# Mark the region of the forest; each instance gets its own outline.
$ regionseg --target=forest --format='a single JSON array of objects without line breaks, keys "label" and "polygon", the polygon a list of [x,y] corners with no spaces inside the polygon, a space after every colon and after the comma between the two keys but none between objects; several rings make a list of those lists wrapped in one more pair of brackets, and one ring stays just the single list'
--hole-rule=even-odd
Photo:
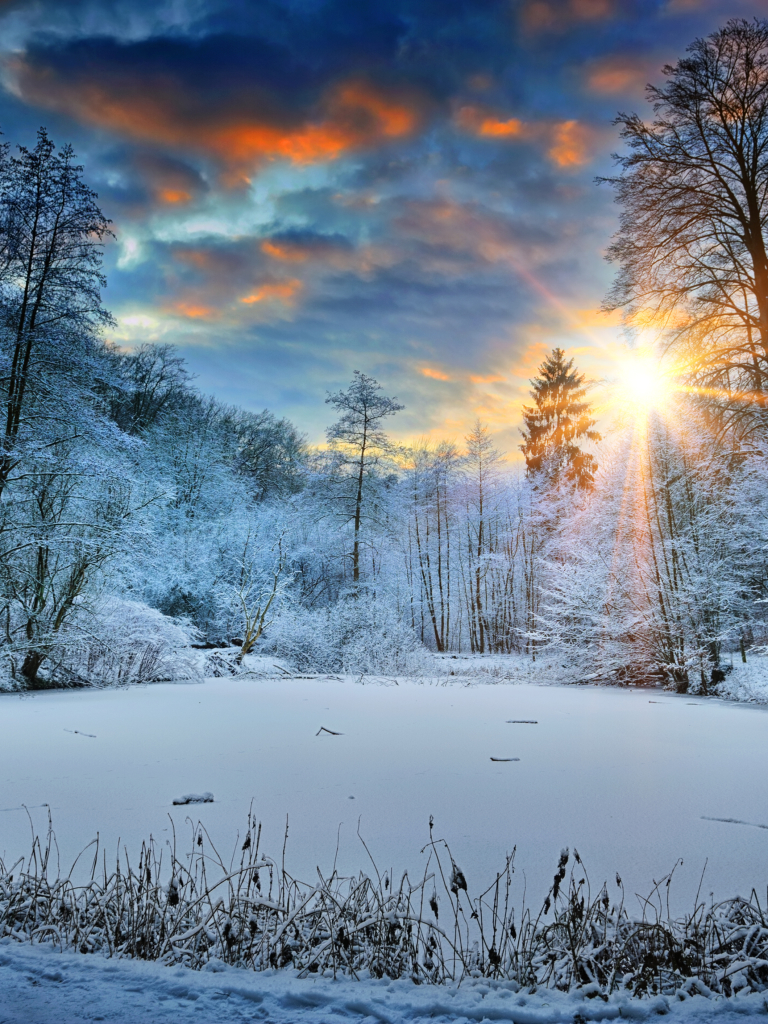
[{"label": "forest", "polygon": [[228,406],[199,390],[173,347],[147,344],[128,352],[112,345],[101,261],[111,228],[71,147],[57,147],[43,129],[34,148],[4,146],[0,158],[0,401],[0,688],[17,689],[118,684],[239,671],[251,655],[269,655],[302,672],[429,674],[436,654],[520,654],[565,665],[570,681],[661,682],[679,692],[705,692],[723,680],[731,665],[765,649],[768,594],[768,257],[765,240],[768,163],[768,23],[735,21],[691,48],[651,93],[653,121],[622,113],[617,121],[625,151],[611,180],[620,213],[619,228],[607,254],[618,272],[604,308],[621,311],[631,345],[652,344],[664,381],[663,400],[633,406],[587,378],[558,347],[541,363],[523,414],[522,462],[496,449],[490,428],[479,421],[462,440],[401,445],[387,431],[402,407],[380,382],[358,370],[346,389],[327,395],[327,443],[314,448],[287,419]]}]

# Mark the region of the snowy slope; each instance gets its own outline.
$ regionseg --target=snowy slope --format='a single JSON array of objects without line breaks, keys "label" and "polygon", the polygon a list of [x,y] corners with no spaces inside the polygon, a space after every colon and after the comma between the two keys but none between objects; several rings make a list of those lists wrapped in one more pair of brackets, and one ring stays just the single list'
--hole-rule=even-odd
[{"label": "snowy slope", "polygon": [[513,984],[478,981],[456,986],[416,986],[409,981],[344,981],[327,978],[299,978],[289,970],[258,974],[217,964],[200,974],[184,968],[164,968],[151,963],[60,953],[49,947],[19,946],[3,939],[0,943],[0,1024],[74,1024],[81,1021],[107,1020],[115,1024],[153,1024],[199,1022],[207,1024],[265,1020],[277,1024],[324,1024],[331,1021],[400,1023],[407,1021],[456,1022],[513,1021],[517,1024],[545,1024],[583,1020],[656,1019],[663,1013],[670,1022],[742,1021],[766,1016],[766,995],[757,994],[725,1000],[700,996],[635,1000],[620,995],[606,1002],[577,993],[570,995],[549,991],[531,995],[516,991]]}]

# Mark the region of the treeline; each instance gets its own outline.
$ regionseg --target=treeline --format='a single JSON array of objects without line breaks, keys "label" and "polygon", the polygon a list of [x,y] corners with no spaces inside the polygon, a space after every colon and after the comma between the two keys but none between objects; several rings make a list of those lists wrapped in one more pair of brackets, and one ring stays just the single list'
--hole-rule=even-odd
[{"label": "treeline", "polygon": [[512,470],[480,422],[458,443],[395,445],[386,428],[402,406],[369,377],[357,372],[347,389],[328,396],[328,446],[313,450],[289,421],[224,405],[198,392],[177,352],[165,345],[120,352],[105,341],[111,321],[102,304],[101,256],[110,229],[69,148],[57,150],[43,131],[34,149],[0,153],[0,606],[2,679],[15,687],[98,684],[174,677],[206,669],[233,672],[249,654],[279,655],[301,670],[427,672],[434,653],[459,652],[557,657],[575,679],[663,680],[681,690],[716,684],[731,662],[766,644],[768,470],[768,265],[764,237],[768,175],[768,23],[733,21],[667,71],[667,86],[651,92],[657,118],[650,126],[632,114],[619,118],[630,152],[612,183],[624,214],[611,254],[621,272],[607,306],[623,309],[630,332],[652,324],[675,391],[661,410],[594,418],[589,383],[559,348],[541,364],[523,418],[524,469]]}]

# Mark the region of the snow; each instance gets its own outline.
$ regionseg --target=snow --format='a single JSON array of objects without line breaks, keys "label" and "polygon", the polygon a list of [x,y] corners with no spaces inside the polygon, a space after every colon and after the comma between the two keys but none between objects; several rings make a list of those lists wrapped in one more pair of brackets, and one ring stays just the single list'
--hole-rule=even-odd
[{"label": "snow", "polygon": [[[751,704],[650,690],[530,685],[468,685],[463,663],[429,683],[403,679],[285,678],[251,670],[241,676],[122,689],[6,695],[0,697],[0,774],[5,806],[0,809],[0,851],[7,860],[29,848],[28,810],[40,830],[50,806],[65,867],[96,832],[109,852],[120,842],[132,853],[149,833],[169,839],[172,819],[183,847],[190,808],[175,802],[218,796],[193,808],[216,842],[232,850],[249,805],[264,823],[264,848],[279,856],[287,813],[290,824],[287,865],[299,877],[312,878],[316,863],[328,869],[335,857],[342,873],[371,868],[355,832],[359,828],[381,869],[420,868],[430,813],[474,892],[488,882],[516,843],[515,902],[541,903],[563,844],[579,847],[595,889],[619,869],[629,892],[644,893],[681,858],[672,889],[672,912],[689,911],[705,864],[704,898],[712,890],[719,898],[765,890],[768,794],[757,784],[768,768],[764,672],[751,658],[751,673],[731,673],[729,693],[750,694]],[[511,1020],[518,1024],[613,1019],[733,1022],[768,1013],[766,994],[633,1000],[621,993],[603,1001],[585,991],[521,993],[512,982],[465,980],[461,986],[417,986],[409,981],[300,977],[291,969],[256,974],[214,962],[203,972],[73,953],[0,939],[0,1024],[50,1024],[109,1019],[113,1024],[254,1021],[320,1024],[341,1018],[354,1022]],[[490,684],[525,675],[520,660],[490,659],[476,678]]]},{"label": "snow", "polygon": [[727,675],[725,681],[718,686],[717,690],[718,694],[725,698],[742,702],[768,704],[768,659],[763,655],[750,654],[746,664],[736,661],[731,672]]},{"label": "snow", "polygon": [[292,969],[257,974],[214,962],[202,973],[143,962],[59,952],[48,946],[22,946],[0,939],[0,989],[4,995],[0,1018],[2,1024],[72,1024],[79,1021],[109,1020],[113,1024],[136,1024],[140,1021],[217,1024],[263,1020],[276,1024],[324,1024],[331,1020],[391,1024],[408,1021],[452,1022],[513,1021],[517,1024],[545,1024],[583,1020],[655,1020],[663,1013],[670,1024],[718,1022],[728,1024],[766,1014],[766,994],[752,994],[725,999],[700,996],[633,1000],[622,994],[604,1000],[589,997],[586,990],[565,994],[554,991],[520,992],[513,983],[468,980],[460,986],[418,986],[407,980],[338,980],[322,977],[298,978]]},{"label": "snow", "polygon": [[[29,849],[28,807],[37,828],[43,831],[51,807],[62,864],[66,869],[96,832],[111,861],[119,843],[133,856],[150,833],[161,841],[172,838],[171,819],[182,851],[189,845],[189,817],[200,818],[221,852],[233,850],[250,806],[263,825],[263,851],[279,858],[288,817],[287,869],[300,879],[314,878],[316,864],[328,872],[335,859],[342,874],[371,868],[358,829],[381,870],[420,872],[431,814],[438,836],[446,838],[473,891],[490,882],[516,844],[515,900],[541,905],[563,846],[579,849],[594,889],[620,872],[628,892],[644,894],[682,858],[671,890],[674,912],[689,912],[706,863],[702,893],[724,898],[764,890],[768,880],[765,829],[749,826],[768,824],[768,792],[759,782],[768,774],[767,708],[651,690],[519,685],[441,685],[402,680],[376,684],[340,679],[279,679],[248,676],[118,689],[47,692],[0,696],[0,855],[10,862]],[[216,803],[174,807],[174,795],[215,792]]]},{"label": "snow", "polygon": [[172,803],[177,806],[193,804],[214,803],[214,798],[211,792],[207,791],[199,794],[195,793],[187,794],[173,799]]}]

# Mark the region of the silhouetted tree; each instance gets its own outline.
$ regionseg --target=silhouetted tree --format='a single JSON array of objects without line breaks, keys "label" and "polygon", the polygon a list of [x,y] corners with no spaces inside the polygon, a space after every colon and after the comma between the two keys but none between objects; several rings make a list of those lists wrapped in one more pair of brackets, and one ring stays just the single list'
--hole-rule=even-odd
[{"label": "silhouetted tree", "polygon": [[666,331],[668,344],[677,348],[688,364],[691,383],[722,392],[740,392],[742,410],[746,396],[764,406],[768,385],[768,258],[765,235],[768,212],[768,21],[734,19],[707,38],[694,40],[686,57],[663,69],[667,82],[661,87],[647,86],[656,117],[649,124],[636,114],[620,114],[616,121],[630,153],[617,158],[623,173],[605,180],[612,185],[622,209],[620,227],[607,257],[620,266],[618,278],[605,304],[608,309],[624,308],[631,324],[635,316]]}]

